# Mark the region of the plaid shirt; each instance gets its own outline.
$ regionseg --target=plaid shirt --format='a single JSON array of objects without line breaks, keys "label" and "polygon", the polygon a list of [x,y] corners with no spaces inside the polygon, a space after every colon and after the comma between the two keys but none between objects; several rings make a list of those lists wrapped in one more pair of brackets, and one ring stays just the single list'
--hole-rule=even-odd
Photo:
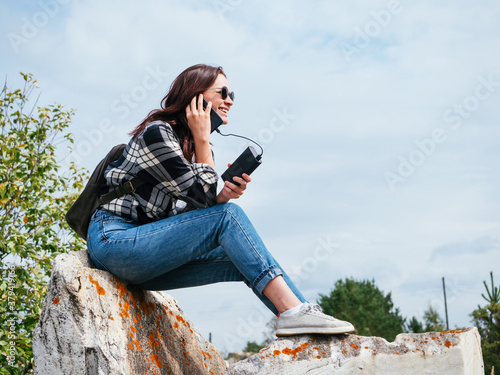
[{"label": "plaid shirt", "polygon": [[218,175],[210,165],[201,163],[189,163],[183,155],[179,140],[168,123],[161,121],[154,121],[149,124],[139,136],[131,140],[118,160],[110,164],[105,172],[106,185],[101,188],[100,194],[106,193],[111,190],[113,186],[119,186],[137,176],[146,182],[140,186],[132,193],[116,199],[101,207],[119,216],[131,219],[141,224],[146,223],[176,215],[192,208],[192,204],[186,207],[185,199],[190,202],[195,201],[205,207],[216,205],[216,195]]}]

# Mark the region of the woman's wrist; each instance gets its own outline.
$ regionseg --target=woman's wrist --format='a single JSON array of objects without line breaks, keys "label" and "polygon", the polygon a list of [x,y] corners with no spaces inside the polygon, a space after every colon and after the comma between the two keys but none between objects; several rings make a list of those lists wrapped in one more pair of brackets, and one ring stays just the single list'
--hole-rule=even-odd
[{"label": "woman's wrist", "polygon": [[221,191],[217,196],[216,203],[219,204],[225,203],[229,202],[230,198],[224,196]]},{"label": "woman's wrist", "polygon": [[193,140],[196,146],[197,145],[205,145],[209,146],[210,144],[209,139],[209,135],[202,133],[193,133],[192,131],[193,136]]},{"label": "woman's wrist", "polygon": [[200,140],[195,140],[195,159],[197,163],[203,163],[208,164],[213,168],[214,168],[214,164],[212,156],[212,151],[210,147],[210,143],[208,141],[204,142]]}]

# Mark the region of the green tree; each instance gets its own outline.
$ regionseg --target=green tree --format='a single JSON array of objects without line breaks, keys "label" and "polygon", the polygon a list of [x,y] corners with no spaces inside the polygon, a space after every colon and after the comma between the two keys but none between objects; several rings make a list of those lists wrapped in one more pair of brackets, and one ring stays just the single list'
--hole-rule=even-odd
[{"label": "green tree", "polygon": [[491,285],[491,291],[485,281],[483,282],[487,292],[487,296],[482,294],[483,298],[489,303],[486,306],[482,307],[478,305],[478,308],[471,313],[472,323],[477,327],[481,337],[482,351],[485,368],[485,374],[489,374],[494,366],[497,370],[500,369],[500,288],[495,286],[493,276],[493,272],[490,273]]},{"label": "green tree", "polygon": [[422,323],[414,316],[407,322],[406,327],[407,332],[414,333],[421,333],[425,332],[425,329]]},{"label": "green tree", "polygon": [[320,295],[319,303],[325,313],[350,322],[354,325],[358,334],[366,336],[377,336],[382,337],[390,341],[394,340],[395,336],[400,333],[404,332],[404,326],[405,320],[400,314],[399,308],[394,308],[390,292],[386,295],[376,286],[374,280],[370,281],[367,280],[359,281],[349,278],[337,281],[334,288],[329,295]]},{"label": "green tree", "polygon": [[424,321],[422,324],[415,316],[407,323],[406,328],[408,332],[418,333],[427,332],[441,332],[445,331],[444,320],[440,316],[438,312],[430,305],[424,313]]},{"label": "green tree", "polygon": [[443,332],[446,330],[444,320],[440,317],[438,312],[432,306],[428,306],[430,307],[424,312],[425,332]]},{"label": "green tree", "polygon": [[2,276],[0,283],[0,315],[2,323],[0,330],[0,374],[21,374],[32,373],[33,359],[31,344],[33,331],[38,321],[51,269],[51,261],[60,253],[84,248],[84,243],[72,234],[64,219],[65,213],[83,185],[84,174],[72,163],[64,174],[55,158],[56,144],[69,142],[73,143],[72,135],[64,132],[69,125],[74,111],[64,111],[63,106],[55,104],[47,107],[35,107],[30,98],[37,89],[36,82],[31,74],[21,74],[24,80],[24,88],[10,91],[5,84],[0,96],[0,156],[0,268]]},{"label": "green tree", "polygon": [[264,344],[259,345],[254,341],[250,342],[247,342],[246,346],[243,350],[243,352],[257,353],[266,345]]}]

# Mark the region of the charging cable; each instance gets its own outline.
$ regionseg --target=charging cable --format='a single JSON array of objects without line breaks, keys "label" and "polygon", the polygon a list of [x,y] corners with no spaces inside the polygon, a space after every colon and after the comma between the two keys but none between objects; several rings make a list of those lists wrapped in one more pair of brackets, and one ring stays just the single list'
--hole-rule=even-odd
[{"label": "charging cable", "polygon": [[222,136],[233,136],[245,139],[250,141],[256,144],[261,150],[260,156],[259,154],[256,158],[258,160],[260,160],[262,158],[263,152],[263,148],[256,142],[249,138],[242,136],[234,134],[222,134],[218,128],[214,130]]}]

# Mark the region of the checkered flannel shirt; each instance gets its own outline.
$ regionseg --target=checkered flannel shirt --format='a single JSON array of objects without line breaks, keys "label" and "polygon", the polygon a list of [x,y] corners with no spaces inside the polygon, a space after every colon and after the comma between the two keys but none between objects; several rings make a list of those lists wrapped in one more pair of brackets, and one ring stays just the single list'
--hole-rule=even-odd
[{"label": "checkered flannel shirt", "polygon": [[179,140],[168,123],[161,121],[154,121],[137,137],[129,142],[120,158],[109,165],[105,172],[106,186],[101,187],[100,194],[106,193],[115,186],[119,186],[137,176],[146,182],[140,186],[132,193],[116,199],[101,207],[122,217],[131,219],[142,224],[166,218],[193,209],[193,205],[188,203],[187,208],[184,201],[192,202],[193,200],[206,207],[215,206],[218,175],[210,165],[201,163],[189,163],[183,155]]}]

